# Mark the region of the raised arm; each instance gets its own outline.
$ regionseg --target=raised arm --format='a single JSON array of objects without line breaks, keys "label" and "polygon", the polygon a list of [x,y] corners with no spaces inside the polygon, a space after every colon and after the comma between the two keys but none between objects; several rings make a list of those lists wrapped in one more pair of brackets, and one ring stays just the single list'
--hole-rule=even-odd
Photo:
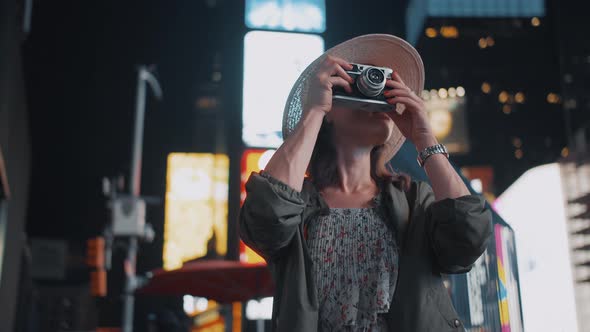
[{"label": "raised arm", "polygon": [[347,92],[352,92],[351,85],[353,80],[346,72],[344,68],[349,70],[353,67],[342,59],[328,56],[321,61],[318,70],[310,81],[309,94],[305,103],[309,108],[304,111],[300,122],[291,134],[274,154],[261,174],[252,173],[246,185],[247,196],[240,212],[239,224],[241,238],[251,247],[268,260],[278,257],[294,236],[300,223],[305,206],[305,202],[301,194],[305,175],[317,138],[324,117],[330,110],[332,106],[332,86],[342,86]]},{"label": "raised arm", "polygon": [[337,86],[343,87],[346,91],[351,92],[351,84],[354,80],[344,71],[352,69],[351,65],[344,60],[336,57],[328,56],[323,59],[311,81],[306,102],[308,109],[304,110],[302,118],[299,124],[272,157],[265,168],[265,172],[280,181],[288,185],[297,191],[301,191],[306,170],[307,170],[324,116],[332,109],[332,87]]}]

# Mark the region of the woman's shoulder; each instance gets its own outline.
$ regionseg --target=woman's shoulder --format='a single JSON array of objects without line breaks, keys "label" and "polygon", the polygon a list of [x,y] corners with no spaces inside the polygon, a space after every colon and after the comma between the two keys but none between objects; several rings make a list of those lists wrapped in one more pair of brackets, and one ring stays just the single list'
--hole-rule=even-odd
[{"label": "woman's shoulder", "polygon": [[389,189],[397,192],[397,194],[401,194],[405,196],[410,202],[414,202],[417,200],[421,200],[428,196],[432,193],[432,189],[428,181],[425,181],[417,178],[411,177],[409,174],[399,173],[385,180],[385,184],[389,184],[389,186],[393,189]]},{"label": "woman's shoulder", "polygon": [[308,202],[313,199],[317,197],[319,195],[319,191],[317,186],[314,182],[310,177],[305,177],[304,180],[301,193],[305,198]]}]

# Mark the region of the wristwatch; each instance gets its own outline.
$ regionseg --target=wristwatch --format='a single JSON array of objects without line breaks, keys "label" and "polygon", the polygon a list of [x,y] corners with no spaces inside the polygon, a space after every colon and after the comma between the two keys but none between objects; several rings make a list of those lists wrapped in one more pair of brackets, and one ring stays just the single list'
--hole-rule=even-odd
[{"label": "wristwatch", "polygon": [[417,159],[417,161],[420,166],[420,167],[424,167],[424,164],[427,159],[431,156],[435,154],[444,154],[447,158],[448,159],[449,158],[449,154],[447,148],[442,144],[437,144],[426,148],[419,152]]}]

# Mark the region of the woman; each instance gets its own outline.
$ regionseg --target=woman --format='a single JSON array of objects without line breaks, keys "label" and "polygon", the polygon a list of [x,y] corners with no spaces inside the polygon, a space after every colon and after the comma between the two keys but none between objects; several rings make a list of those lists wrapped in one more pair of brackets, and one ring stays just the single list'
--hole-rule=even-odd
[{"label": "woman", "polygon": [[[285,109],[283,125],[284,142],[260,174],[253,173],[246,184],[247,196],[240,214],[240,235],[245,242],[265,258],[272,272],[276,287],[273,309],[273,329],[277,331],[459,331],[463,328],[442,282],[441,273],[465,273],[484,251],[491,233],[491,215],[482,197],[470,193],[449,162],[445,149],[439,145],[429,124],[422,100],[415,94],[423,89],[424,76],[422,61],[414,48],[400,38],[388,35],[365,35],[345,42],[329,50],[310,65],[294,85]],[[333,88],[338,87],[351,94],[354,80],[347,72],[352,69],[351,62],[396,69],[386,84],[384,95],[392,110],[388,112],[369,112],[346,102],[334,103]],[[432,185],[390,172],[385,166],[399,149],[405,138],[411,139],[420,153],[420,160]]]}]

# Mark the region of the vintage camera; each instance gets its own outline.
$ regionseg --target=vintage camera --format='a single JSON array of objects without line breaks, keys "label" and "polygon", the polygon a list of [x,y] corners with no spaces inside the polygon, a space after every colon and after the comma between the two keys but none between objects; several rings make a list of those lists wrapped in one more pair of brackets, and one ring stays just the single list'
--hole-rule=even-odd
[{"label": "vintage camera", "polygon": [[386,89],[385,84],[387,79],[391,79],[393,70],[389,68],[369,65],[352,63],[353,69],[346,72],[356,81],[352,85],[353,94],[349,94],[342,87],[333,87],[333,104],[374,112],[387,112],[393,110],[395,105],[388,104],[383,94]]}]

